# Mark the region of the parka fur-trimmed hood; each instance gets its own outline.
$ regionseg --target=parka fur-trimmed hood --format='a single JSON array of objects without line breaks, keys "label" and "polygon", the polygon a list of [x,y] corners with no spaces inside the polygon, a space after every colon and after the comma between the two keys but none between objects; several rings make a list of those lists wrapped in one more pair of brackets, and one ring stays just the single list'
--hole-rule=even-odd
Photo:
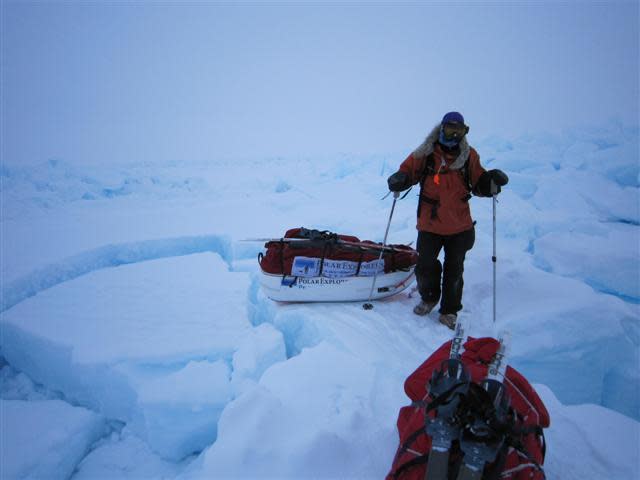
[{"label": "parka fur-trimmed hood", "polygon": [[[413,153],[417,158],[423,158],[434,152],[435,145],[439,138],[441,124],[437,124],[429,134],[424,141]],[[460,153],[456,159],[448,168],[452,170],[457,170],[463,167],[468,160],[471,148],[468,143],[465,135],[459,143]]]},{"label": "parka fur-trimmed hood", "polygon": [[[439,140],[440,125],[436,125],[423,143],[406,158],[399,167],[399,172],[405,173],[407,181],[404,188],[419,184],[420,190],[417,229],[422,232],[428,232],[438,235],[454,235],[472,229],[473,223],[468,201],[469,195],[478,183],[481,176],[485,173],[476,150],[470,146],[464,137],[460,140],[459,148],[454,150],[442,149]],[[433,163],[429,166],[427,158],[433,155]],[[444,160],[446,165],[438,165]],[[437,173],[433,167],[438,167]]]}]

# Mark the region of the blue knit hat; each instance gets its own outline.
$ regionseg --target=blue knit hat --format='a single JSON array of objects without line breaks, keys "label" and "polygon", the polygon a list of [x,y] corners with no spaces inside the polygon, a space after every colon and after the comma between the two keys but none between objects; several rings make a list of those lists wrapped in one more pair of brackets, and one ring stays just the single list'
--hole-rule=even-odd
[{"label": "blue knit hat", "polygon": [[449,112],[445,114],[442,120],[441,124],[450,123],[459,123],[464,124],[464,118],[461,113],[453,111],[454,112]]}]

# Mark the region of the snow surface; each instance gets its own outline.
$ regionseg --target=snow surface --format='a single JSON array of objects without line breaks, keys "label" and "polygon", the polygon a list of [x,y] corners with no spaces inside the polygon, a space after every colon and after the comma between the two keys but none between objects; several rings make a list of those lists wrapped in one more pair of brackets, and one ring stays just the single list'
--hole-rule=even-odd
[{"label": "snow surface", "polygon": [[8,365],[4,365],[0,370],[1,387],[0,398],[0,479],[29,478],[65,479],[70,477],[77,465],[89,451],[92,444],[106,433],[109,427],[102,416],[81,407],[76,407],[56,398],[55,394],[36,385],[24,374],[17,372]]},{"label": "snow surface", "polygon": [[[407,292],[376,303],[373,311],[364,311],[359,304],[276,304],[259,290],[257,256],[263,243],[242,240],[282,235],[286,229],[304,225],[381,241],[392,203],[379,200],[386,190],[386,177],[396,169],[402,157],[345,155],[321,158],[295,158],[80,167],[54,159],[33,168],[2,164],[2,233],[0,346],[3,411],[15,412],[10,422],[2,415],[4,476],[23,478],[36,471],[62,478],[170,478],[278,477],[381,478],[387,472],[397,445],[395,422],[399,408],[408,402],[403,390],[404,379],[451,334],[433,316],[419,318],[410,313],[417,297]],[[498,328],[512,331],[512,364],[536,384],[551,413],[547,467],[548,478],[637,478],[640,473],[640,324],[640,219],[638,129],[612,123],[602,127],[506,140],[494,137],[475,143],[485,167],[505,169],[511,179],[498,202]],[[496,334],[492,321],[492,201],[473,199],[477,241],[465,264],[464,316],[470,319],[472,336]],[[397,204],[388,239],[395,244],[415,241],[415,197],[413,193]],[[32,437],[47,456],[13,446]],[[72,435],[74,440],[57,443],[58,436]]]},{"label": "snow surface", "polygon": [[60,400],[34,401],[0,400],[0,409],[2,420],[2,449],[0,456],[2,463],[2,478],[38,478],[65,479],[69,477],[79,462],[86,454],[93,443],[103,435],[103,422],[98,415],[83,408],[74,407]]}]

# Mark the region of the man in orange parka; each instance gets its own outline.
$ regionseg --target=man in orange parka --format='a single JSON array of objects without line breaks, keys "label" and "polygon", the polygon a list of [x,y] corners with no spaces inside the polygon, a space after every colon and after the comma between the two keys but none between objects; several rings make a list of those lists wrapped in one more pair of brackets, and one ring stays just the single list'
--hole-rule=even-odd
[{"label": "man in orange parka", "polygon": [[[413,310],[418,315],[427,315],[441,300],[439,321],[453,330],[457,317],[457,312],[462,309],[463,271],[466,252],[474,246],[475,232],[468,201],[473,195],[489,197],[500,192],[500,187],[506,183],[506,175],[498,170],[487,171],[481,166],[478,153],[468,143],[465,137],[469,130],[459,112],[448,112],[422,143],[401,165],[398,171],[388,178],[389,189],[394,192],[404,190],[415,184],[420,184],[417,227],[418,231],[417,249],[420,256],[415,270],[421,301]],[[444,247],[444,266],[438,259],[439,252]]]}]

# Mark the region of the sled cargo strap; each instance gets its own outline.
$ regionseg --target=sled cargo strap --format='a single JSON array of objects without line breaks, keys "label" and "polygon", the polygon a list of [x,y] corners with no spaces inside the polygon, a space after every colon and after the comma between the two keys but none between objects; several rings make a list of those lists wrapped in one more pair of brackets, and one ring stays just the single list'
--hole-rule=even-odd
[{"label": "sled cargo strap", "polygon": [[416,465],[419,465],[427,462],[428,457],[428,453],[424,453],[411,449],[412,446],[421,435],[425,434],[425,427],[422,426],[411,433],[399,446],[394,457],[393,463],[394,465],[399,461],[400,457],[406,453],[410,453],[416,457],[401,464],[393,474],[394,478],[398,478],[403,471]]},{"label": "sled cargo strap", "polygon": [[322,254],[319,270],[318,276],[320,277],[322,276],[325,259],[327,254],[327,250],[331,245],[330,241],[325,241]]},{"label": "sled cargo strap", "polygon": [[308,239],[314,241],[334,241],[334,242],[338,240],[338,234],[325,230],[321,231],[316,229],[309,229],[301,227],[298,233],[298,238]]},{"label": "sled cargo strap", "polygon": [[359,276],[360,271],[364,256],[365,251],[363,250],[365,249],[360,249],[360,254],[356,271],[354,275],[355,277]]},{"label": "sled cargo strap", "polygon": [[[396,271],[396,252],[394,251],[392,251],[390,255],[390,260],[391,266],[390,270],[392,271]],[[383,258],[384,260],[384,257]]]},{"label": "sled cargo strap", "polygon": [[279,256],[280,261],[280,265],[281,271],[283,275],[283,279],[286,275],[284,264],[284,250],[285,244],[284,239],[281,238],[279,242],[280,246],[280,258]]},{"label": "sled cargo strap", "polygon": [[398,468],[394,473],[393,476],[394,479],[398,479],[404,471],[409,469],[415,466],[426,464],[428,461],[428,454],[420,456],[406,462],[400,466]]},{"label": "sled cargo strap", "polygon": [[[451,399],[451,395],[461,386],[465,385],[465,382],[459,382],[454,384],[447,390],[438,396],[433,399],[426,407],[425,411],[425,415],[436,409],[443,404],[448,403]],[[461,395],[458,392],[457,395]]]},{"label": "sled cargo strap", "polygon": [[424,427],[420,427],[420,428],[409,435],[405,441],[398,450],[397,456],[404,454],[405,452],[410,451],[418,456],[425,455],[419,452],[416,452],[410,449],[413,443],[417,440],[419,436],[425,433]]},{"label": "sled cargo strap", "polygon": [[[541,473],[545,479],[546,477],[543,467],[537,461],[528,451],[522,442],[521,437],[516,439],[508,437],[506,441],[506,445],[511,447],[527,459],[531,463],[527,464],[521,464],[520,467],[523,468],[532,468]],[[546,454],[546,440],[543,433],[541,435],[541,440],[543,444],[542,448],[543,454],[543,461]],[[531,434],[532,432],[528,433]]]}]

